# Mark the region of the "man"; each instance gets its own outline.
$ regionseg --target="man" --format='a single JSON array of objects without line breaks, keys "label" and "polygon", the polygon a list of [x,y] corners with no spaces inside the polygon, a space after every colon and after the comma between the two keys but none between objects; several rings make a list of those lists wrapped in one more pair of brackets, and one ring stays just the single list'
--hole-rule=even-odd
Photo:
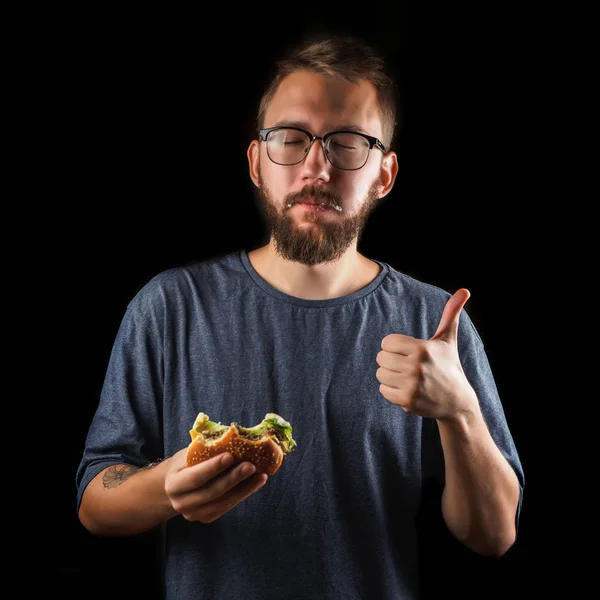
[{"label": "man", "polygon": [[[165,527],[165,598],[183,600],[195,598],[392,599],[418,597],[417,518],[425,482],[435,479],[443,490],[439,507],[448,530],[473,553],[501,557],[516,540],[524,482],[523,473],[481,340],[464,308],[470,293],[464,288],[450,294],[358,253],[358,238],[373,208],[391,191],[398,172],[397,156],[391,149],[397,117],[394,88],[379,57],[355,40],[334,38],[304,43],[285,59],[259,105],[257,138],[248,147],[249,171],[271,234],[266,246],[159,273],[131,300],[116,337],[100,399],[77,474],[79,520],[92,533],[105,536],[133,535]],[[291,423],[297,446],[273,477],[255,473],[252,463],[235,464],[227,453],[190,468],[185,463],[190,428],[199,411],[216,421],[251,426],[273,411]]]}]

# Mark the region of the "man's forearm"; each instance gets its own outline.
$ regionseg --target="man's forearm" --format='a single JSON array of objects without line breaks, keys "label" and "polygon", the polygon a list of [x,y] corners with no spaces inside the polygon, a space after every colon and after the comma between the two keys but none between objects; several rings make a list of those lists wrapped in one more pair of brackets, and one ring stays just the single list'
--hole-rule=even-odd
[{"label": "man's forearm", "polygon": [[92,534],[106,536],[116,536],[133,535],[147,531],[167,520],[176,514],[164,490],[164,483],[168,460],[151,467],[141,469],[127,465],[114,465],[102,471],[90,482],[83,495],[79,512],[80,521]]},{"label": "man's forearm", "polygon": [[484,555],[499,556],[505,553],[516,539],[515,520],[519,497],[519,483],[514,470],[499,450],[489,432],[481,412],[477,410],[457,421],[438,421],[445,462],[446,482],[442,498],[442,510],[445,521],[451,532],[470,549]]}]

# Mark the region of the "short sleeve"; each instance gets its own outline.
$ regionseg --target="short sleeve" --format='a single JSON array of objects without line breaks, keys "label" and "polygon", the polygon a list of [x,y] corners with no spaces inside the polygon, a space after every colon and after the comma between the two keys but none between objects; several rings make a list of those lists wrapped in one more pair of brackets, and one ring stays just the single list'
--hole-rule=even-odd
[{"label": "short sleeve", "polygon": [[88,431],[81,460],[76,473],[77,505],[78,511],[83,492],[91,480],[107,466],[124,463],[141,467],[162,457],[163,450],[161,424],[164,370],[163,357],[163,313],[159,295],[152,293],[152,286],[147,286],[141,290],[128,306],[114,341],[97,408]]}]

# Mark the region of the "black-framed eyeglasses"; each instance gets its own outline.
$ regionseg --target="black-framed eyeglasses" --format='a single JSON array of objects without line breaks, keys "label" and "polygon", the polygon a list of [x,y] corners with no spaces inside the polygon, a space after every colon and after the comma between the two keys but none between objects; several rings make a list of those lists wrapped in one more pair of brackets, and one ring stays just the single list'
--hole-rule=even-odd
[{"label": "black-framed eyeglasses", "polygon": [[334,131],[321,136],[315,136],[308,131],[297,127],[277,126],[259,130],[259,139],[266,143],[267,154],[271,161],[279,165],[292,166],[301,163],[307,156],[315,140],[322,140],[325,158],[335,167],[342,170],[357,170],[363,167],[369,158],[370,150],[375,147],[386,153],[385,147],[378,138],[353,131]]}]

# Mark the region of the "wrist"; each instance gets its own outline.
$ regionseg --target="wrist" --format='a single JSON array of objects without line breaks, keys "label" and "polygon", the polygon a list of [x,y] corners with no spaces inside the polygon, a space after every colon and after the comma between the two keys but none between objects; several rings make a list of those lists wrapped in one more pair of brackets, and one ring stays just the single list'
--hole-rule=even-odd
[{"label": "wrist", "polygon": [[463,401],[459,403],[455,411],[445,417],[437,419],[438,425],[447,429],[466,435],[475,429],[480,425],[484,423],[483,415],[481,412],[478,400],[473,389],[471,392],[465,395]]}]

